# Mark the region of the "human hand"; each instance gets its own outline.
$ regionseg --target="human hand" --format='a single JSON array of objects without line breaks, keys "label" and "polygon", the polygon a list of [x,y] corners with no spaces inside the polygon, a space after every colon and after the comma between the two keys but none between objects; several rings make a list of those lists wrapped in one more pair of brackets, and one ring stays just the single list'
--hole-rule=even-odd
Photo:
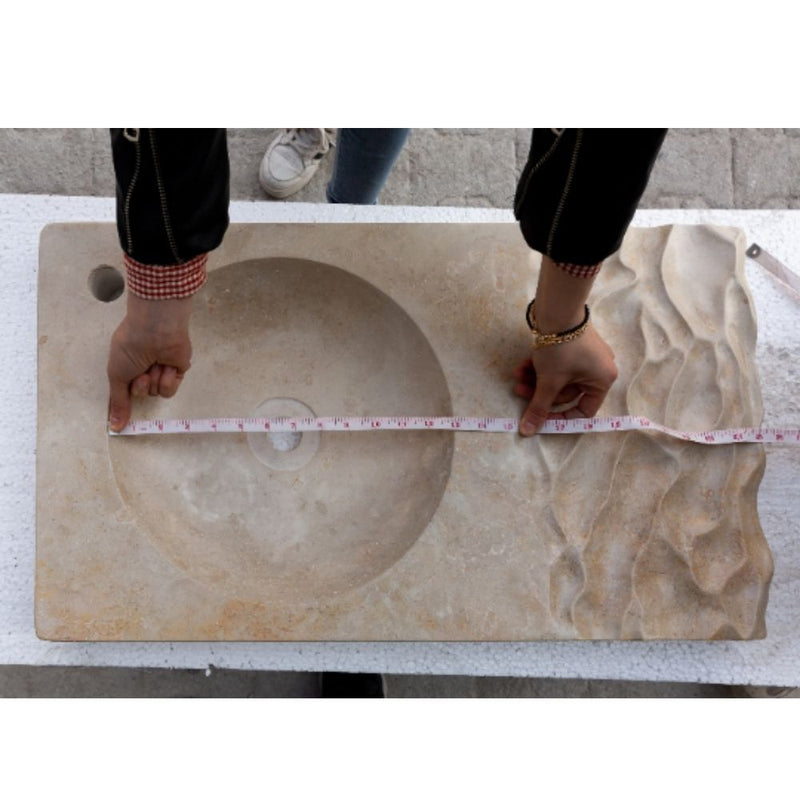
[{"label": "human hand", "polygon": [[108,412],[109,427],[117,433],[126,426],[131,416],[131,398],[150,396],[172,397],[177,391],[185,373],[190,367],[192,350],[189,335],[189,324],[192,308],[192,298],[173,300],[145,300],[129,293],[126,316],[112,336],[107,367],[110,394]]},{"label": "human hand", "polygon": [[612,350],[590,323],[584,333],[573,341],[540,348],[534,351],[531,358],[519,366],[513,374],[517,380],[514,393],[530,401],[521,419],[520,432],[523,436],[535,435],[547,419],[566,419],[590,417],[596,414],[618,374]]}]

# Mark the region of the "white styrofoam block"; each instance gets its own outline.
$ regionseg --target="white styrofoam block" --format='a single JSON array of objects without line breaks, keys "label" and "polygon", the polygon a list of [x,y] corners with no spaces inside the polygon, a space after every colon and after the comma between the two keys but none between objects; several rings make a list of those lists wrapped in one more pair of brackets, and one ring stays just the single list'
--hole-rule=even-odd
[{"label": "white styrofoam block", "polygon": [[[559,677],[800,686],[800,540],[795,531],[800,510],[800,448],[768,447],[767,469],[759,493],[759,515],[776,561],[767,618],[768,638],[754,642],[581,642],[481,643],[56,643],[37,640],[33,624],[35,513],[36,332],[38,236],[45,223],[61,221],[113,221],[115,210],[112,198],[0,195],[0,272],[3,282],[4,313],[0,317],[0,354],[5,372],[0,385],[0,640],[0,664],[194,668],[335,671]],[[765,402],[765,424],[800,425],[798,412],[800,347],[797,318],[800,308],[759,266],[748,262],[747,272],[759,319],[758,362]],[[358,207],[292,203],[233,202],[230,219],[239,222],[498,222],[514,220],[510,211],[492,209],[400,207],[396,206]],[[710,223],[736,226],[789,267],[800,268],[800,211],[696,210],[641,210],[634,219],[634,226]]]}]

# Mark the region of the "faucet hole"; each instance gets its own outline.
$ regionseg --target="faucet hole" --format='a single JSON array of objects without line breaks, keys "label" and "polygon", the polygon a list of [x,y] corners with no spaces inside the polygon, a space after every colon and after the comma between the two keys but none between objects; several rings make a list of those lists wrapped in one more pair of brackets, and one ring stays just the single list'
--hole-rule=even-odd
[{"label": "faucet hole", "polygon": [[89,288],[93,296],[98,300],[105,302],[111,302],[117,299],[123,294],[125,286],[125,281],[121,272],[113,266],[105,265],[101,265],[91,271],[88,281]]}]

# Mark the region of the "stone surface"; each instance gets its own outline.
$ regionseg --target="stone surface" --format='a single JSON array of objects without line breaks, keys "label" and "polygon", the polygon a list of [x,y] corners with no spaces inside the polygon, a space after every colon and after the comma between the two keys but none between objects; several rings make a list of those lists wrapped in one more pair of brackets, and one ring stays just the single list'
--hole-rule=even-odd
[{"label": "stone surface", "polygon": [[[797,129],[670,129],[639,207],[644,208],[797,208],[800,204],[797,181],[800,140]],[[515,184],[524,165],[530,141],[530,129],[449,129],[414,129],[379,199],[382,204],[442,205],[510,208]],[[115,191],[107,129],[28,129],[0,129],[0,192],[112,196]],[[228,129],[232,199],[269,201],[257,181],[258,168],[266,148],[278,129]],[[292,202],[325,202],[325,187],[332,171],[334,152],[322,160],[318,173],[303,190],[288,199]]]},{"label": "stone surface", "polygon": [[[109,440],[100,425],[105,405],[104,382],[87,370],[102,370],[104,345],[119,315],[113,304],[100,304],[74,276],[89,264],[112,263],[118,250],[111,225],[58,226],[45,229],[40,274],[36,631],[45,638],[86,640],[179,639],[230,640],[491,640],[647,638],[761,638],[772,561],[754,506],[765,454],[760,446],[738,445],[715,450],[642,433],[521,440],[501,435],[459,434],[443,463],[440,445],[417,459],[448,479],[429,523],[386,561],[374,555],[399,538],[387,525],[431,496],[412,485],[389,513],[378,502],[352,522],[375,536],[372,546],[338,526],[322,530],[318,512],[304,517],[309,529],[293,533],[299,551],[317,535],[337,539],[325,558],[341,565],[357,556],[365,567],[361,575],[326,582],[315,592],[312,560],[301,562],[311,572],[289,596],[280,591],[280,577],[264,567],[262,586],[256,578],[266,551],[287,529],[282,519],[265,519],[262,531],[236,517],[235,504],[257,516],[261,479],[246,441],[207,445],[183,440],[162,447],[146,440]],[[315,370],[336,357],[335,341],[319,342],[314,316],[300,313],[296,324],[278,303],[255,303],[261,322],[242,299],[225,312],[226,293],[246,284],[248,297],[257,294],[256,258],[266,285],[288,258],[319,261],[318,274],[344,268],[373,287],[362,296],[342,289],[358,310],[335,314],[343,334],[358,329],[376,290],[403,310],[398,317],[381,306],[388,328],[373,338],[401,347],[416,326],[440,365],[454,414],[516,416],[521,409],[504,380],[527,351],[527,334],[519,302],[531,292],[536,264],[513,224],[503,225],[236,225],[214,258],[199,335],[213,334],[168,412],[155,400],[142,416],[243,416],[272,392],[263,379],[296,393],[315,392]],[[754,366],[755,324],[743,274],[744,236],[734,229],[680,226],[630,231],[619,254],[609,261],[595,287],[594,315],[624,370],[602,412],[643,414],[673,427],[699,429],[759,424],[762,404]],[[443,398],[429,369],[401,371],[400,389],[418,378],[431,392],[414,389],[394,411],[393,356],[363,356],[388,371],[385,393],[358,395],[363,378],[323,378],[330,388],[318,413],[442,413]],[[272,372],[268,332],[284,326],[308,347],[293,372]],[[335,488],[335,460],[326,461],[321,444],[313,502],[341,501]],[[355,457],[352,474],[360,483],[395,446],[387,439],[382,456]],[[200,491],[188,505],[178,497],[201,488],[203,474],[224,476],[216,498]],[[159,491],[134,479],[149,464]],[[434,408],[407,408],[408,397],[434,402]],[[347,446],[366,452],[374,443],[354,438]],[[298,503],[309,465],[296,473]],[[225,544],[239,552],[233,561],[220,560]],[[242,335],[242,350],[223,342]],[[703,286],[691,279],[703,264]]]},{"label": "stone surface", "polygon": [[734,186],[732,168],[732,138],[728,129],[671,129],[668,133],[654,165],[649,183],[640,203],[641,208],[706,208],[729,207],[734,205]]},{"label": "stone surface", "polygon": [[415,204],[430,205],[457,205],[462,204],[489,207],[512,207],[517,175],[508,169],[508,164],[515,164],[515,129],[492,129],[476,130],[471,134],[461,134],[460,129],[417,129],[409,135],[408,151],[411,168],[410,196]]},{"label": "stone surface", "polygon": [[94,194],[93,178],[95,170],[95,155],[100,153],[92,129],[0,129],[0,152],[5,153],[2,162],[2,192],[44,193],[63,193]]},{"label": "stone surface", "polygon": [[794,135],[786,136],[782,129],[746,129],[737,131],[734,141],[734,168],[736,176],[736,205],[746,208],[800,208],[800,183],[797,178],[800,173],[800,138]]}]

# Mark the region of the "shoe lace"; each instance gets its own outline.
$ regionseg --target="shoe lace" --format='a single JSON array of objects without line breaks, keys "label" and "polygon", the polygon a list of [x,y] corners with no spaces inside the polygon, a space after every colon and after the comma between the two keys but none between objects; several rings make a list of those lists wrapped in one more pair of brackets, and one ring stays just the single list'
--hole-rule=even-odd
[{"label": "shoe lace", "polygon": [[292,147],[304,156],[327,152],[329,148],[336,145],[332,135],[333,129],[321,128],[312,128],[310,129],[285,129],[285,133],[282,138],[282,143]]}]

